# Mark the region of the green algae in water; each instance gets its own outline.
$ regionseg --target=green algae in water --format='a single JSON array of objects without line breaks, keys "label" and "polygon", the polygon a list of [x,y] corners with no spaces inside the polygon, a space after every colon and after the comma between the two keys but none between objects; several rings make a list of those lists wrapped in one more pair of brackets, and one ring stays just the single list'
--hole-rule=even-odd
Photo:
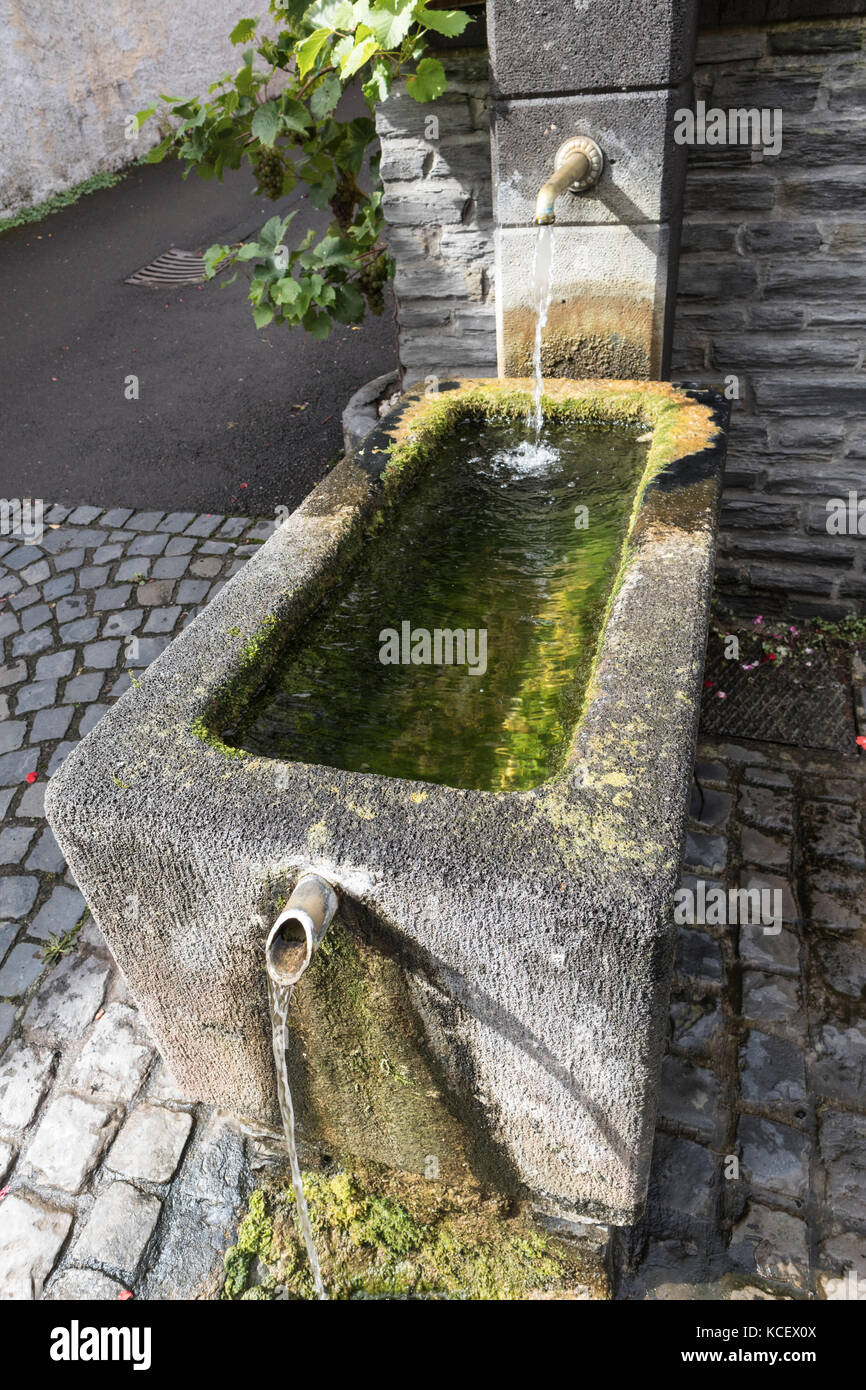
[{"label": "green algae in water", "polygon": [[[435,457],[401,499],[386,524],[368,543],[354,568],[283,653],[268,686],[231,741],[268,757],[482,790],[516,790],[534,787],[559,770],[576,724],[607,599],[619,563],[636,487],[646,463],[646,448],[626,425],[606,428],[547,423],[537,449],[533,431],[512,423],[467,419],[437,444]],[[466,633],[466,659],[459,665],[460,639],[454,639],[448,665],[449,641],[437,633]],[[384,664],[381,655],[409,656],[409,663]]]}]

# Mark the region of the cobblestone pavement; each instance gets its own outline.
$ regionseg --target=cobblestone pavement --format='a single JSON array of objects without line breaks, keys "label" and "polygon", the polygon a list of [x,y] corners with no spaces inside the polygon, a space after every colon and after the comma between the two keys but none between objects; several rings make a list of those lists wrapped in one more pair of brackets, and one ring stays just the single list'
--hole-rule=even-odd
[{"label": "cobblestone pavement", "polygon": [[[4,662],[0,671],[0,1119],[0,1298],[118,1298],[124,1289],[151,1298],[211,1297],[221,1284],[222,1251],[261,1157],[229,1118],[180,1097],[164,1068],[42,816],[45,784],[74,744],[236,570],[273,528],[274,523],[220,515],[56,507],[46,510],[44,536],[35,546],[0,536],[0,628]],[[44,958],[52,940],[73,948],[52,963]]]},{"label": "cobblestone pavement", "polygon": [[766,932],[762,924],[685,925],[680,936],[649,1204],[642,1223],[618,1236],[619,1298],[866,1298],[866,866],[863,813],[866,808],[866,768],[860,755],[840,756],[755,743],[699,747],[684,886],[696,891],[698,880],[731,888],[763,887],[780,893],[781,930]]},{"label": "cobblestone pavement", "polygon": [[[270,532],[274,523],[221,516],[54,507],[38,546],[0,538],[0,814],[0,1252],[0,1298],[214,1297],[221,1284],[222,1253],[268,1149],[227,1116],[179,1096],[68,871],[41,814],[45,783],[80,737]],[[699,752],[685,885],[761,886],[781,894],[781,930],[696,924],[682,927],[652,1185],[646,1218],[614,1241],[619,1298],[851,1297],[866,1280],[866,955],[863,821],[866,774],[860,760],[757,744],[705,746]],[[51,941],[71,947],[67,954],[45,960]]]}]

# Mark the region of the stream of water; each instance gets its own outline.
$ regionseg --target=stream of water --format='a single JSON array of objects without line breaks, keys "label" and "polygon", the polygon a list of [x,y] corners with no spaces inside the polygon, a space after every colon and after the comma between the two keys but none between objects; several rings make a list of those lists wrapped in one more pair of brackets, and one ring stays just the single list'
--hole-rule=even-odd
[{"label": "stream of water", "polygon": [[533,300],[536,316],[536,323],[533,358],[533,411],[529,423],[534,424],[537,449],[541,447],[541,436],[543,425],[542,396],[543,387],[542,366],[542,341],[550,306],[552,294],[554,251],[554,226],[550,224],[538,226],[533,260],[532,275]]},{"label": "stream of water", "polygon": [[297,1219],[309,1260],[317,1295],[320,1300],[327,1300],[328,1296],[323,1282],[317,1250],[315,1244],[296,1146],[294,1111],[286,1064],[286,1032],[288,1013],[294,987],[278,985],[268,976],[268,987],[274,1056],[279,1104],[291,1170],[292,1184],[296,1199]]}]

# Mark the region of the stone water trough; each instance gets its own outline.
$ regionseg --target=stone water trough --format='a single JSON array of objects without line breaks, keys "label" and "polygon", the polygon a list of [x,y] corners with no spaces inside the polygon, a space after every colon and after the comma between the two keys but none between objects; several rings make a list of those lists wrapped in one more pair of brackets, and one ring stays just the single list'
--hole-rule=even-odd
[{"label": "stone water trough", "polygon": [[629,1224],[642,1208],[649,1169],[673,955],[672,899],[679,877],[702,680],[726,419],[722,397],[649,381],[548,381],[545,409],[560,420],[641,423],[652,435],[584,704],[565,765],[557,775],[526,792],[475,791],[247,755],[220,741],[280,653],[366,545],[376,545],[376,526],[458,416],[525,417],[532,383],[502,380],[446,382],[435,396],[407,394],[354,455],[347,455],[85,738],[51,780],[46,800],[49,822],[177,1081],[186,1093],[265,1123],[278,1121],[263,949],[271,924],[301,873],[315,871],[336,886],[341,910],[293,997],[288,1065],[301,1137],[321,1150],[449,1180],[472,1176],[554,1213]]}]

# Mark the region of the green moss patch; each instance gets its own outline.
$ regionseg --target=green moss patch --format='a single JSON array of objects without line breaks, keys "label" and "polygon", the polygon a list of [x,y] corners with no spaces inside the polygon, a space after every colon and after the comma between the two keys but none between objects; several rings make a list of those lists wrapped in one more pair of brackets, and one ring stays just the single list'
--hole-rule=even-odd
[{"label": "green moss patch", "polygon": [[[449,1185],[370,1166],[362,1169],[304,1173],[304,1184],[325,1285],[330,1298],[338,1300],[424,1298],[488,1300],[606,1297],[607,1287],[601,1264],[578,1247],[540,1231],[526,1215],[501,1198],[488,1196],[473,1184]],[[239,1229],[237,1243],[226,1255],[225,1299],[313,1299],[315,1294],[304,1248],[296,1223],[294,1195],[289,1182],[254,1192]]]}]

